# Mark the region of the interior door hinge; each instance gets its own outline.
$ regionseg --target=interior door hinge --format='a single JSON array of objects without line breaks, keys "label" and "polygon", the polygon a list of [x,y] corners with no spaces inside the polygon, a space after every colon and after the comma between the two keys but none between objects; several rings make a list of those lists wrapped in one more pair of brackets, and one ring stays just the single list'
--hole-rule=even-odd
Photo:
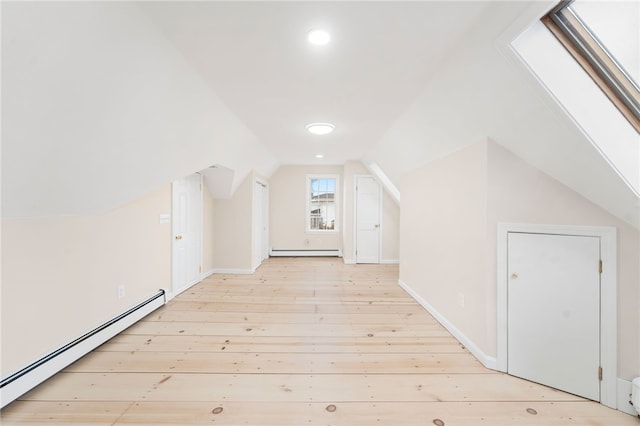
[{"label": "interior door hinge", "polygon": [[599,273],[601,274],[603,271],[603,264],[602,260],[599,260]]},{"label": "interior door hinge", "polygon": [[602,367],[599,367],[598,370],[598,377],[599,381],[602,381],[603,379],[603,371]]},{"label": "interior door hinge", "polygon": [[199,273],[203,272],[202,271],[202,267],[200,265],[199,267]]}]

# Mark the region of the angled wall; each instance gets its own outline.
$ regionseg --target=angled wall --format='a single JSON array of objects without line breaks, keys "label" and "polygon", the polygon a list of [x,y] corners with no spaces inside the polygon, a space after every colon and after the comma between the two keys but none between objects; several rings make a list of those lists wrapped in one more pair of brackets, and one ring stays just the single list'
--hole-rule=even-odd
[{"label": "angled wall", "polygon": [[[516,36],[554,5],[553,2],[497,2],[490,6],[485,16],[460,39],[438,71],[409,108],[401,115],[363,159],[367,163],[377,163],[398,187],[404,174],[452,153],[471,143],[482,140],[488,135],[528,162],[599,206],[636,227],[640,228],[640,201],[584,133],[535,79],[512,51],[510,44]],[[628,158],[638,157],[637,142],[632,150],[625,151]],[[504,28],[495,22],[514,22],[515,28]],[[565,69],[559,68],[553,71],[561,76]],[[584,101],[578,94],[578,102]]]},{"label": "angled wall", "polygon": [[143,196],[161,185],[216,164],[221,164],[234,170],[232,189],[236,188],[253,169],[270,169],[276,162],[253,134],[216,96],[176,49],[154,26],[133,2],[2,2],[2,217],[36,217],[102,213]]},{"label": "angled wall", "polygon": [[638,351],[640,332],[638,325],[640,269],[636,260],[640,257],[640,235],[637,229],[611,214],[495,143],[486,141],[470,145],[450,155],[427,164],[404,176],[401,186],[401,205],[400,246],[401,258],[400,279],[468,338],[486,360],[496,356],[496,261],[496,229],[499,222],[600,226],[613,226],[617,228],[618,276],[618,377],[629,380],[640,373],[640,355]]},{"label": "angled wall", "polygon": [[[171,223],[160,223],[160,214],[171,214],[171,186],[165,186],[129,204],[101,215],[75,217],[2,219],[2,309],[1,313],[2,357],[2,377],[20,369],[150,297],[162,288],[169,292],[171,286]],[[125,296],[118,299],[118,288],[122,284],[125,288]]]}]

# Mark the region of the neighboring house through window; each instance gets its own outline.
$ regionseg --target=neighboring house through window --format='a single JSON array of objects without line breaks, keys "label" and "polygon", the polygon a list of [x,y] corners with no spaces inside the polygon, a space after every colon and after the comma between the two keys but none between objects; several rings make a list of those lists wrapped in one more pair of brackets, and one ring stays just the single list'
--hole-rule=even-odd
[{"label": "neighboring house through window", "polygon": [[307,175],[307,197],[306,220],[308,232],[334,232],[338,230],[337,214],[339,177],[336,175]]}]

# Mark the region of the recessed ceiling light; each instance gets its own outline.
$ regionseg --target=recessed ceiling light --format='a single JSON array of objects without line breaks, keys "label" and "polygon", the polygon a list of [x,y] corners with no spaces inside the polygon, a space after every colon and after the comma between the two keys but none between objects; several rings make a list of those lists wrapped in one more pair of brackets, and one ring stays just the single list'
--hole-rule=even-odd
[{"label": "recessed ceiling light", "polygon": [[317,154],[316,153],[315,158],[320,159],[324,158],[324,155],[322,154]]},{"label": "recessed ceiling light", "polygon": [[317,135],[325,135],[331,133],[335,128],[336,127],[332,124],[328,123],[311,123],[306,126],[307,130],[311,133]]},{"label": "recessed ceiling light", "polygon": [[309,42],[315,45],[324,45],[330,42],[330,37],[329,33],[323,30],[315,29],[309,32],[307,37]]}]

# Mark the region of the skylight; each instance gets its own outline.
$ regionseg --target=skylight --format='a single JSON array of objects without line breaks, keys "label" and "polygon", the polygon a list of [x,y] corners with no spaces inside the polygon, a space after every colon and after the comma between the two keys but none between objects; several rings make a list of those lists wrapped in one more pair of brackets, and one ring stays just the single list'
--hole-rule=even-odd
[{"label": "skylight", "polygon": [[640,19],[640,4],[636,2],[595,2],[584,0],[564,0],[545,17],[543,21],[607,95],[640,134],[640,91],[639,87],[640,75]]}]

